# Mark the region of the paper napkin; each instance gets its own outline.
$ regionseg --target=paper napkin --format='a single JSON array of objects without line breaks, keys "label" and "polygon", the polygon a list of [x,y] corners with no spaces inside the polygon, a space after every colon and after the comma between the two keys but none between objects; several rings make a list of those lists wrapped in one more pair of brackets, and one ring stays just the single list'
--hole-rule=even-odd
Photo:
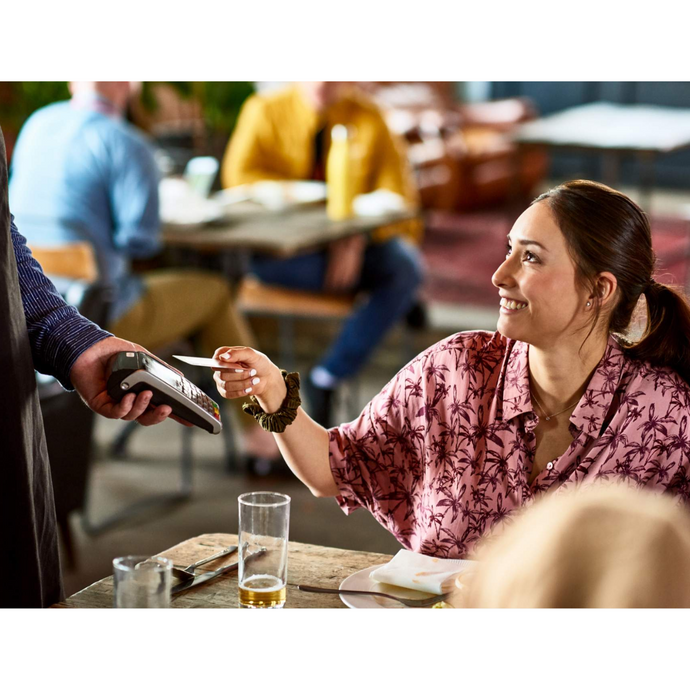
[{"label": "paper napkin", "polygon": [[456,578],[459,573],[474,565],[474,561],[457,559],[444,559],[432,557],[404,550],[400,550],[390,562],[370,573],[370,578],[377,582],[435,594],[445,593],[453,590]]}]

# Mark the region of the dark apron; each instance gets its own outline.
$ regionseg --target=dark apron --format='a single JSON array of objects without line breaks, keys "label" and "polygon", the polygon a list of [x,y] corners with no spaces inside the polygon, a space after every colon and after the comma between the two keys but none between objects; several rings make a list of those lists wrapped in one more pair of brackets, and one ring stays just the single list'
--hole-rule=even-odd
[{"label": "dark apron", "polygon": [[6,155],[4,141],[0,130],[0,557],[0,607],[44,607],[63,599],[62,592],[54,500],[47,451],[31,353],[19,285],[16,262],[11,240]]}]

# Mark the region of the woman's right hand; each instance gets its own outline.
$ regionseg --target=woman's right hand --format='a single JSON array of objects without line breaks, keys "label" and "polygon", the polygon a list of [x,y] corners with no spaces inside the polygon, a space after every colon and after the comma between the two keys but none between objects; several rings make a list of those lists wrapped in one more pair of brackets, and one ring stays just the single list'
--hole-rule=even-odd
[{"label": "woman's right hand", "polygon": [[216,369],[213,376],[220,394],[227,399],[233,399],[245,396],[255,395],[265,412],[272,413],[280,409],[287,394],[287,388],[280,370],[266,355],[249,347],[238,346],[217,348],[213,358],[236,365],[232,368]]}]

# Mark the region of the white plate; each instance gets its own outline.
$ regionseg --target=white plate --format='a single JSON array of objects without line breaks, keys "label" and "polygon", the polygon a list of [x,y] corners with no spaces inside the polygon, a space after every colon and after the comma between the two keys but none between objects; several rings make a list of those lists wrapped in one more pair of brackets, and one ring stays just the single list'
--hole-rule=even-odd
[{"label": "white plate", "polygon": [[224,218],[223,212],[217,208],[209,207],[210,208],[190,209],[185,209],[181,212],[173,215],[167,213],[161,215],[161,219],[168,229],[177,229],[179,227],[185,231],[189,231],[188,225],[206,225],[221,222]]},{"label": "white plate", "polygon": [[252,201],[271,209],[279,210],[295,206],[318,203],[326,200],[326,187],[325,182],[297,180],[293,181],[287,180],[265,180],[249,184],[241,185],[221,191],[214,197],[226,208],[236,203],[247,201]]},{"label": "white plate", "polygon": [[297,204],[307,204],[321,202],[326,200],[326,183],[317,181],[292,181],[285,184],[285,194],[288,201]]},{"label": "white plate", "polygon": [[[339,589],[353,589],[377,592],[381,592],[412,599],[421,599],[433,596],[432,594],[417,591],[376,582],[369,577],[370,573],[382,565],[375,565],[357,572],[345,579],[340,585]],[[401,604],[388,598],[363,595],[339,594],[344,604],[350,608],[382,609],[387,608],[408,608]]]}]

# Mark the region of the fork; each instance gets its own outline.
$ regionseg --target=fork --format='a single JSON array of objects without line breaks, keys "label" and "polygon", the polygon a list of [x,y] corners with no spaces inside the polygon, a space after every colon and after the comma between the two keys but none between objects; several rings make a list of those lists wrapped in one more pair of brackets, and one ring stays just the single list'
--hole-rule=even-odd
[{"label": "fork", "polygon": [[195,576],[195,568],[225,556],[230,555],[239,549],[237,546],[229,546],[221,551],[190,565],[183,569],[173,566],[172,571],[174,576],[183,581],[192,580]]},{"label": "fork", "polygon": [[426,607],[442,601],[448,597],[448,593],[433,596],[422,599],[410,599],[390,594],[375,591],[363,590],[335,589],[303,585],[299,584],[298,589],[303,591],[317,593],[346,594],[376,596],[388,598],[396,601],[408,607]]}]

